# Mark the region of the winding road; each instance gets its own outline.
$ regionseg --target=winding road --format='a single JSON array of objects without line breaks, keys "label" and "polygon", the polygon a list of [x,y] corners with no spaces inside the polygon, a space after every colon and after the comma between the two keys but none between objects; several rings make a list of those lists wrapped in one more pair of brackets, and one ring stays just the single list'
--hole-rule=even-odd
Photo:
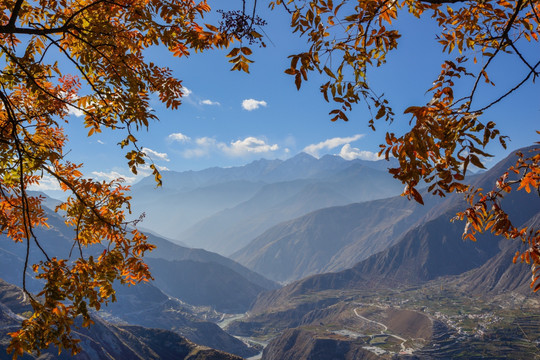
[{"label": "winding road", "polygon": [[381,330],[381,335],[385,335],[388,336],[393,337],[401,341],[400,346],[402,351],[407,351],[407,349],[404,344],[407,340],[399,336],[393,334],[387,333],[388,329],[388,327],[382,323],[369,319],[361,315],[357,312],[358,308],[356,308],[352,311],[354,311],[355,315],[365,321],[373,323],[383,328],[382,332]]}]

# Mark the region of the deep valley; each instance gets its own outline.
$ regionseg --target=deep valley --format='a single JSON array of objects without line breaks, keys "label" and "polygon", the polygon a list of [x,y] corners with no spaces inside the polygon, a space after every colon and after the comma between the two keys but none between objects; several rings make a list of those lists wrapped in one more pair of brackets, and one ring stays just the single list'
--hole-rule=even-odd
[{"label": "deep valley", "polygon": [[[452,194],[442,199],[423,192],[426,203],[422,206],[399,195],[401,189],[384,170],[385,162],[350,161],[328,156],[318,159],[303,153],[286,161],[258,161],[242,167],[181,173],[164,172],[164,187],[156,192],[146,179],[133,187],[134,213],[147,212],[143,227],[148,229],[148,239],[158,247],[145,258],[156,280],[144,285],[116,287],[116,300],[92,315],[97,325],[76,329],[83,349],[76,359],[262,359],[266,360],[399,359],[540,359],[540,299],[529,287],[530,265],[512,262],[517,247],[514,241],[484,234],[475,242],[462,239],[464,223],[449,220],[466,205],[461,195]],[[20,289],[26,249],[2,237],[0,244],[0,351],[5,355],[10,333],[30,313],[29,303]],[[51,227],[35,229],[47,251],[68,258],[74,233],[54,210],[55,201],[42,195]],[[540,200],[521,191],[507,196],[502,203],[517,223],[533,227],[540,225]],[[515,159],[512,155],[489,170],[468,178],[474,186],[488,188]],[[71,358],[66,352],[57,357],[53,348],[40,355],[24,355],[28,359]],[[34,293],[40,292],[41,284],[28,270],[26,287]],[[90,254],[98,254],[102,248],[98,245],[85,249]],[[35,252],[28,259],[34,264],[43,259]],[[365,191],[370,184],[377,184],[376,189]]]}]

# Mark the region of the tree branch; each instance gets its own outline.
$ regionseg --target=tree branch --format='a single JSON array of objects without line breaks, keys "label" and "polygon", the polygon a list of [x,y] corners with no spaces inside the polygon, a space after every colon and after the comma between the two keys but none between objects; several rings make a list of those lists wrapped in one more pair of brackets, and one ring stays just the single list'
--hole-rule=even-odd
[{"label": "tree branch", "polygon": [[472,111],[476,113],[481,113],[502,100],[521,87],[524,83],[528,81],[530,77],[534,74],[536,76],[537,72],[536,70],[540,65],[540,61],[535,64],[535,65],[526,77],[519,83],[513,88],[511,89],[503,95],[489,104],[478,110]]},{"label": "tree branch", "polygon": [[[503,47],[504,42],[508,41],[511,45],[512,43],[508,36],[510,30],[519,12],[523,2],[523,0],[518,0],[515,10],[508,22],[504,30],[502,35],[500,36],[501,40],[498,45],[496,50],[483,67],[481,71],[479,72],[472,90],[469,97],[469,101],[468,110],[470,110],[473,99],[474,96],[481,77],[491,62]],[[501,100],[502,98],[500,99],[488,106],[488,107]],[[504,97],[510,93],[508,93],[502,97]],[[509,92],[515,91],[514,89]]]},{"label": "tree branch", "polygon": [[17,1],[14,6],[13,10],[8,23],[6,26],[6,27],[11,28],[15,28],[15,24],[24,0],[17,0]]},{"label": "tree branch", "polygon": [[29,28],[18,28],[14,26],[9,26],[9,24],[4,26],[0,26],[0,33],[7,34],[23,34],[43,36],[44,35],[65,33],[66,31],[75,27],[74,25],[64,25],[60,27],[56,28],[48,28],[43,29]]},{"label": "tree branch", "polygon": [[[99,0],[95,2],[89,4],[79,9],[73,13],[70,17],[66,19],[64,23],[61,27],[51,28],[45,28],[41,29],[35,28],[17,28],[15,25],[16,20],[21,7],[24,0],[17,0],[8,24],[0,26],[0,33],[9,34],[23,34],[43,36],[43,35],[58,34],[64,33],[69,30],[77,27],[70,24],[73,19],[80,14],[85,11],[89,8],[104,2],[110,2],[106,0]],[[120,6],[122,5],[112,2],[110,3]]]}]

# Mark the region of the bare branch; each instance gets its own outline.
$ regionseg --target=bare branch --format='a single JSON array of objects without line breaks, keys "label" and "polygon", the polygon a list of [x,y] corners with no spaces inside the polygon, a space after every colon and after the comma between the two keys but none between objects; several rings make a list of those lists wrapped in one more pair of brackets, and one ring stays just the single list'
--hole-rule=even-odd
[{"label": "bare branch", "polygon": [[525,78],[519,83],[503,95],[489,104],[480,109],[473,111],[475,113],[481,113],[502,100],[521,87],[524,83],[528,81],[530,77],[534,74],[536,76],[537,72],[536,70],[540,65],[540,61],[538,62],[537,62],[533,68]]},{"label": "bare branch", "polygon": [[475,83],[471,92],[469,96],[470,101],[467,110],[470,110],[471,104],[481,77],[491,62],[496,56],[502,48],[506,40],[510,44],[513,42],[509,39],[508,34],[521,8],[523,0],[518,0],[516,7],[503,32],[500,37],[502,39],[499,43],[496,50],[486,63],[478,74]]}]

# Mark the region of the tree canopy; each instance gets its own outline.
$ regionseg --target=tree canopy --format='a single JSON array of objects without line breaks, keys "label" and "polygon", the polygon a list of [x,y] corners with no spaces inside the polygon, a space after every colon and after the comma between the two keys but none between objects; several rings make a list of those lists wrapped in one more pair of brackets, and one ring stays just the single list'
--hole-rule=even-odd
[{"label": "tree canopy", "polygon": [[[210,9],[205,1],[179,0],[168,1],[154,0],[7,0],[0,3],[0,101],[0,230],[10,238],[26,246],[25,269],[21,269],[24,290],[34,309],[33,316],[23,321],[21,330],[12,333],[10,349],[15,356],[45,348],[51,344],[77,352],[77,341],[71,337],[71,327],[75,318],[81,314],[84,327],[91,323],[89,308],[99,309],[103,302],[114,300],[113,282],[133,284],[152,278],[142,256],[154,247],[126,219],[126,213],[130,211],[128,189],[121,181],[101,182],[82,176],[81,165],[66,161],[65,154],[66,137],[61,123],[68,121],[70,111],[77,110],[84,113],[84,124],[89,136],[105,129],[119,130],[126,135],[119,145],[126,150],[126,160],[134,173],[145,161],[145,152],[138,146],[135,131],[147,127],[156,117],[149,105],[149,95],[154,92],[167,107],[174,109],[181,104],[182,83],[171,75],[171,70],[145,60],[145,50],[152,46],[164,46],[177,57],[187,56],[192,52],[227,46],[232,39],[213,27],[201,25],[200,20]],[[74,229],[73,258],[64,259],[46,253],[34,233],[36,226],[49,226],[41,204],[43,197],[28,194],[29,187],[42,181],[45,175],[54,178],[70,196],[55,210],[64,216],[66,224]],[[43,261],[32,266],[37,278],[44,280],[43,290],[36,297],[26,290],[26,272],[31,251],[43,252]],[[100,256],[87,256],[86,249],[101,244]],[[156,179],[160,183],[160,176],[154,164],[150,164]]]},{"label": "tree canopy", "polygon": [[[254,29],[265,22],[256,16],[257,1],[243,1],[243,10],[222,12],[222,24],[208,25],[201,20],[211,10],[206,1],[180,0],[11,0],[1,2],[0,41],[0,230],[14,241],[24,243],[27,251],[26,268],[30,251],[42,251],[44,260],[32,268],[46,284],[37,297],[26,291],[35,311],[12,336],[10,349],[16,356],[53,345],[77,352],[77,341],[69,335],[74,318],[82,315],[84,327],[91,323],[89,308],[99,309],[102,303],[114,300],[114,281],[132,284],[152,278],[142,256],[153,247],[126,219],[130,199],[121,181],[101,182],[82,176],[81,165],[65,160],[66,136],[62,127],[74,109],[84,113],[84,124],[90,136],[107,128],[124,133],[120,146],[125,149],[128,164],[134,173],[146,162],[144,150],[137,144],[136,131],[147,128],[156,117],[149,105],[149,95],[155,92],[166,106],[175,110],[181,103],[182,84],[170,70],[145,60],[145,51],[152,46],[162,46],[178,57],[188,57],[190,53],[229,47],[235,40],[244,40],[228,53],[233,70],[249,71],[252,42],[262,42],[262,36]],[[418,18],[433,17],[439,26],[437,40],[447,58],[441,65],[441,70],[426,87],[432,98],[427,104],[413,104],[400,115],[410,117],[411,129],[403,135],[388,133],[380,154],[397,158],[400,166],[390,172],[407,186],[403,194],[422,203],[417,187],[425,181],[431,193],[442,196],[452,192],[469,192],[471,207],[457,216],[468,221],[464,236],[473,239],[475,232],[487,230],[529,243],[529,249],[515,258],[533,264],[533,287],[538,290],[536,267],[540,264],[540,230],[515,227],[502,209],[500,197],[513,188],[532,193],[540,189],[539,153],[523,154],[491,192],[469,188],[464,181],[470,163],[483,169],[482,157],[488,157],[484,147],[494,139],[505,146],[505,138],[493,121],[483,121],[482,114],[489,108],[503,104],[506,98],[539,75],[540,59],[520,50],[529,43],[537,43],[540,30],[540,1],[381,0],[277,0],[267,4],[291,17],[291,31],[304,37],[306,50],[290,56],[290,67],[284,71],[293,78],[298,90],[314,71],[327,78],[320,88],[324,99],[336,105],[330,114],[331,120],[348,120],[347,112],[361,102],[371,111],[370,127],[375,128],[377,119],[392,121],[396,116],[389,100],[369,86],[369,69],[382,66],[408,29],[400,29],[398,18],[405,11]],[[74,258],[62,259],[46,253],[34,233],[35,227],[48,225],[41,197],[28,194],[29,186],[39,183],[46,175],[55,178],[70,197],[56,209],[74,230]],[[527,69],[515,84],[487,103],[476,102],[482,84],[492,85],[490,78],[491,63],[502,54],[510,55]],[[96,257],[85,255],[86,248],[102,244],[102,253]],[[159,170],[151,163],[156,182],[160,182]]]}]

